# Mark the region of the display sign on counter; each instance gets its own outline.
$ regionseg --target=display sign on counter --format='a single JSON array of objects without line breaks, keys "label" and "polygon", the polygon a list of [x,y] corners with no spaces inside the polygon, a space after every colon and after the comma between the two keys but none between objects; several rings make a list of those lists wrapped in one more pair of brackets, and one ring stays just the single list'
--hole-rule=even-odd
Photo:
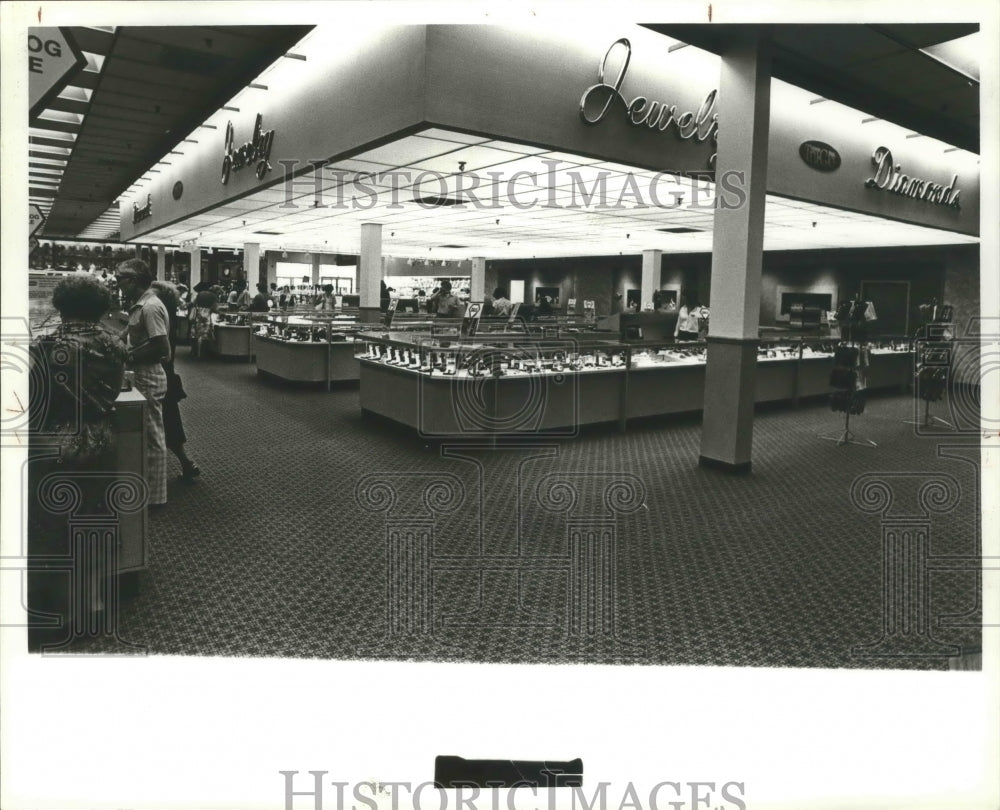
[{"label": "display sign on counter", "polygon": [[477,332],[479,323],[484,307],[484,302],[470,302],[467,303],[465,312],[463,316],[461,331],[462,336],[474,336]]}]

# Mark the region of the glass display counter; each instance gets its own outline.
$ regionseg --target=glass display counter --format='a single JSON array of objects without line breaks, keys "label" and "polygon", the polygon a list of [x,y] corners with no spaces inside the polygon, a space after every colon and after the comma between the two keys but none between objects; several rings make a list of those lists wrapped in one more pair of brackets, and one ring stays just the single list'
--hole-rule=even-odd
[{"label": "glass display counter", "polygon": [[293,383],[327,383],[355,381],[359,379],[357,361],[355,357],[354,337],[359,325],[354,319],[343,315],[317,313],[309,315],[271,315],[264,321],[253,325],[253,344],[258,374]]},{"label": "glass display counter", "polygon": [[575,432],[579,426],[617,420],[621,416],[622,376],[627,362],[625,346],[611,341],[565,339],[532,339],[519,334],[458,337],[393,332],[359,334],[357,344],[361,378],[360,404],[363,414],[377,414],[418,430],[423,435],[477,437],[498,435],[522,435],[546,431],[564,435]]},{"label": "glass display counter", "polygon": [[267,313],[233,312],[225,312],[213,314],[214,334],[212,350],[215,355],[223,358],[249,360],[253,358],[252,326],[255,321],[267,318]]},{"label": "glass display counter", "polygon": [[[27,556],[27,608],[37,617],[29,623],[28,644],[35,651],[44,645],[61,646],[79,638],[99,633],[114,634],[117,628],[119,598],[124,594],[139,587],[139,574],[148,566],[146,487],[142,480],[146,474],[144,413],[147,399],[133,389],[118,394],[112,415],[113,446],[111,459],[83,472],[65,464],[60,457],[59,438],[34,429],[29,436],[24,525]],[[89,608],[99,598],[106,608],[96,613]]]},{"label": "glass display counter", "polygon": [[[702,410],[708,346],[703,342],[629,343],[587,335],[544,338],[521,334],[486,334],[470,338],[374,331],[357,335],[355,343],[361,378],[360,402],[363,413],[381,415],[431,436],[521,435],[538,431],[571,432],[583,425],[614,421],[624,430],[629,419]],[[755,396],[758,403],[786,401],[827,394],[834,347],[833,341],[800,338],[766,340],[759,345]],[[872,389],[906,386],[912,373],[912,356],[906,343],[872,346],[867,386]]]}]

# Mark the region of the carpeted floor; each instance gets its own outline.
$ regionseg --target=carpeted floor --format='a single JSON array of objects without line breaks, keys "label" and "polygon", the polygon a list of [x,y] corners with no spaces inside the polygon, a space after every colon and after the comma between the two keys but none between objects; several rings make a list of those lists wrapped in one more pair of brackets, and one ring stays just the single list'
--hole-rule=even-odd
[{"label": "carpeted floor", "polygon": [[[383,422],[361,419],[356,386],[331,392],[289,389],[257,379],[254,365],[190,360],[182,348],[177,364],[189,396],[182,404],[190,454],[204,470],[195,484],[171,480],[168,507],[150,516],[150,567],[123,606],[117,636],[76,641],[73,652],[123,652],[122,640],[153,654],[573,663],[948,669],[948,645],[974,650],[980,646],[978,573],[946,568],[945,556],[973,565],[980,548],[976,437],[918,435],[901,421],[914,415],[910,396],[875,397],[851,425],[879,447],[839,446],[816,437],[843,431],[842,417],[821,403],[760,411],[755,424],[753,474],[737,476],[698,467],[699,422],[689,417],[632,424],[624,435],[609,425],[572,438],[492,448],[430,445]],[[883,584],[883,536],[904,525],[929,531],[928,557],[889,560],[915,590]],[[867,473],[883,483],[851,494],[854,483]],[[885,634],[881,657],[860,654]],[[873,511],[883,490],[893,494],[884,511]]]}]

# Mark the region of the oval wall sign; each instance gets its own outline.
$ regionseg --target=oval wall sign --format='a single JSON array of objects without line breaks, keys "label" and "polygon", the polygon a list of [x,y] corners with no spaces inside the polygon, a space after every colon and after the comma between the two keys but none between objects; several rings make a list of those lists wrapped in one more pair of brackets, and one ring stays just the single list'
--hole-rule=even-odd
[{"label": "oval wall sign", "polygon": [[822,142],[810,140],[802,143],[799,148],[800,157],[810,167],[820,171],[829,172],[837,170],[841,164],[841,157],[834,147]]},{"label": "oval wall sign", "polygon": [[173,199],[178,200],[181,198],[184,189],[182,181],[177,181],[174,185],[172,189],[172,193]]}]

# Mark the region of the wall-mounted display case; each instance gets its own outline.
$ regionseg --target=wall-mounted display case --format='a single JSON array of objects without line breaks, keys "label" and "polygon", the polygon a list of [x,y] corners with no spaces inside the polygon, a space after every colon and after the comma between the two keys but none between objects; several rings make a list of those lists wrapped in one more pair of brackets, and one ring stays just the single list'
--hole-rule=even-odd
[{"label": "wall-mounted display case", "polygon": [[[394,332],[358,334],[355,344],[360,367],[362,412],[378,414],[414,428],[427,435],[476,437],[485,434],[525,434],[540,431],[573,432],[582,425],[616,421],[623,430],[629,419],[702,410],[708,347],[707,343],[628,343],[592,335],[548,338],[524,334],[490,334],[467,338]],[[758,348],[756,402],[792,401],[828,393],[834,342],[797,338],[763,340]],[[912,374],[912,357],[906,343],[872,347],[867,386],[872,389],[906,387]]]}]

